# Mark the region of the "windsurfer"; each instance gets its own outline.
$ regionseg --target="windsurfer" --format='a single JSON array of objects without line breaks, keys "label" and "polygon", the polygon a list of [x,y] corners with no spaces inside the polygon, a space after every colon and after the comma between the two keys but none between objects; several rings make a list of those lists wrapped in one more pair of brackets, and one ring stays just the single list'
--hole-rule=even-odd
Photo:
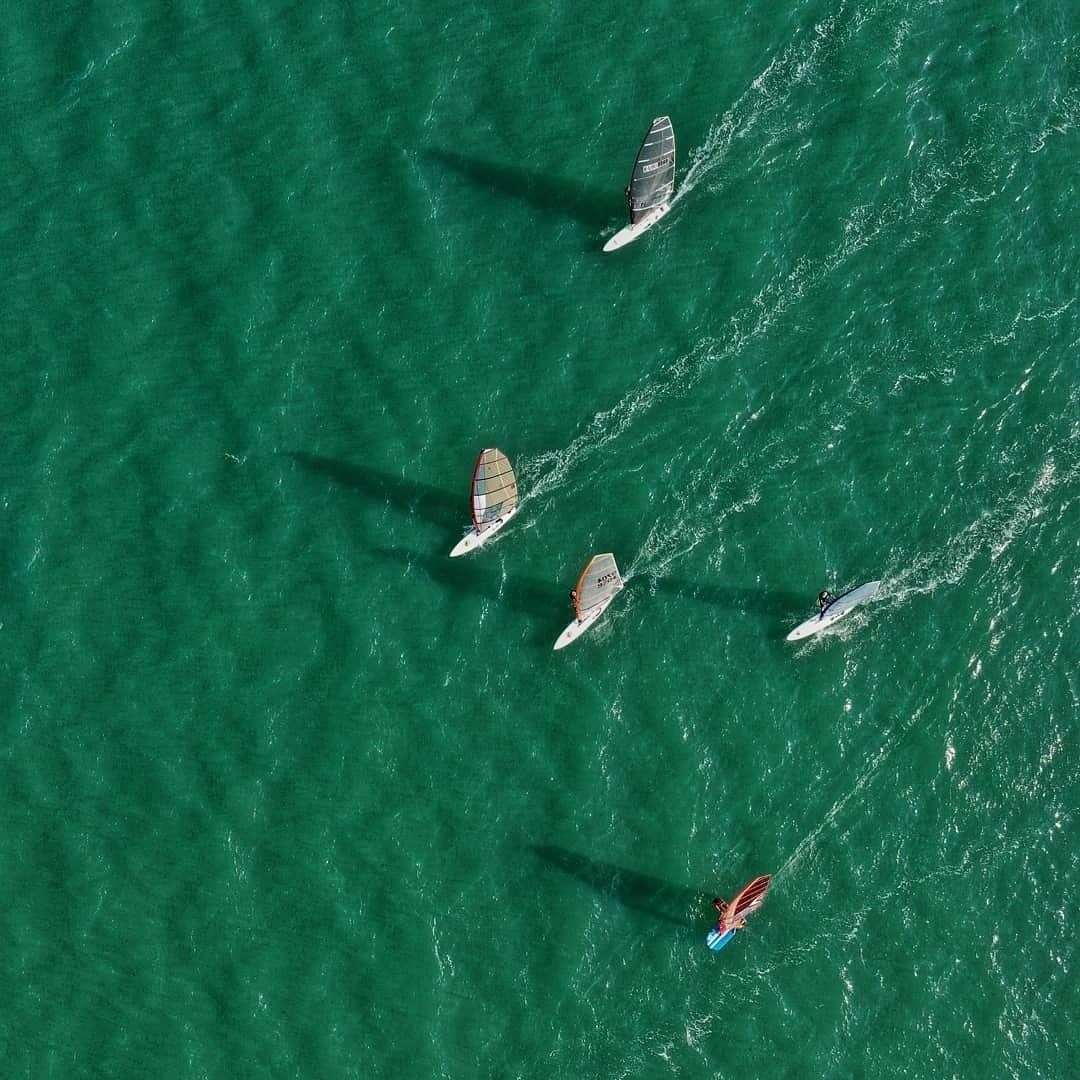
[{"label": "windsurfer", "polygon": [[[724,918],[728,905],[723,899],[718,897],[713,899],[713,906],[718,912],[720,917],[717,924],[717,930],[723,932],[724,930],[723,924]],[[745,919],[740,919],[732,925],[730,929],[739,930],[743,929],[746,924]]]},{"label": "windsurfer", "polygon": [[823,618],[827,609],[832,603],[834,599],[828,590],[822,590],[818,596],[818,600],[820,611],[819,618]]}]

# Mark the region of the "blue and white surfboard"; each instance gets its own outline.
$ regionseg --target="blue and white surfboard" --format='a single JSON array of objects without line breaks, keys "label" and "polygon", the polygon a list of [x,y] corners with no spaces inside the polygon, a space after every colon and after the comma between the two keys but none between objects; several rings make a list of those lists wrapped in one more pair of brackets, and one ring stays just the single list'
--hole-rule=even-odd
[{"label": "blue and white surfboard", "polygon": [[715,928],[708,933],[706,938],[706,942],[709,948],[714,951],[719,951],[727,945],[736,933],[736,929],[731,929],[724,931]]}]

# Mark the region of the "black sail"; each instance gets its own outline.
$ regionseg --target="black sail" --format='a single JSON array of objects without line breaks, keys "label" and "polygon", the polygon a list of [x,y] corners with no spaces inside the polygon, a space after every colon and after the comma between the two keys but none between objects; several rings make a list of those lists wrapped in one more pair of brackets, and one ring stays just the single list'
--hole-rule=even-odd
[{"label": "black sail", "polygon": [[627,200],[631,223],[636,223],[656,208],[670,201],[674,186],[675,160],[675,142],[673,128],[669,117],[663,116],[653,121],[638,153],[627,192]]}]

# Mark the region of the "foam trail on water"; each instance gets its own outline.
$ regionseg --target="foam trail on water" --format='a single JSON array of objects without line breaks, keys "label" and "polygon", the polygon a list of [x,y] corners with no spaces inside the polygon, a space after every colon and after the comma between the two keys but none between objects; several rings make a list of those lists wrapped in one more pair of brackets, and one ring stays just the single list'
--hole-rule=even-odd
[{"label": "foam trail on water", "polygon": [[[719,360],[730,359],[761,336],[793,305],[887,231],[919,217],[937,197],[947,180],[976,149],[970,143],[948,168],[930,167],[923,183],[912,183],[913,197],[893,200],[877,211],[867,205],[857,206],[844,224],[841,242],[819,263],[801,258],[788,274],[771,282],[755,296],[752,309],[731,317],[732,334],[726,346],[710,340],[658,377],[653,391],[646,399],[650,405],[674,391],[688,392]],[[693,550],[702,540],[716,532],[730,513],[736,513],[759,501],[757,491],[717,515],[715,509],[726,484],[751,464],[745,457],[721,479],[708,486],[703,506],[696,501],[694,485],[687,485],[680,497],[680,512],[670,513],[656,523],[631,566],[631,572],[662,573],[672,562]],[[728,425],[725,434],[734,439],[741,435],[804,369],[795,366],[782,381],[768,391],[768,398]],[[758,460],[771,458],[779,438],[764,448]],[[669,520],[681,523],[674,530],[666,525]],[[635,395],[635,411],[640,411],[639,395]],[[912,242],[912,233],[907,233],[906,242]]]},{"label": "foam trail on water", "polygon": [[997,505],[986,511],[938,550],[921,555],[905,568],[891,572],[886,598],[899,604],[915,596],[931,593],[942,587],[959,583],[979,556],[989,550],[991,562],[996,562],[1024,530],[1044,514],[1049,496],[1058,488],[1072,489],[1080,478],[1080,461],[1076,456],[1064,467],[1059,467],[1052,454],[1045,461],[1030,489],[1017,499],[1001,499]]},{"label": "foam trail on water", "polygon": [[[522,501],[542,496],[559,486],[582,459],[604,448],[627,430],[635,419],[668,394],[685,378],[687,390],[716,361],[731,357],[771,325],[773,318],[760,310],[777,292],[783,296],[784,286],[793,286],[792,295],[772,314],[777,317],[795,300],[801,298],[808,286],[799,287],[799,279],[807,267],[801,263],[780,281],[778,290],[763,290],[754,300],[754,306],[740,317],[732,317],[732,333],[726,340],[705,338],[688,354],[677,359],[655,379],[647,380],[608,410],[596,414],[581,434],[560,451],[551,451],[520,461],[519,470],[529,489]],[[749,137],[764,119],[782,111],[795,87],[814,78],[827,54],[843,45],[879,9],[857,14],[850,25],[837,28],[847,5],[842,3],[838,11],[815,25],[812,38],[793,41],[756,76],[751,85],[711,129],[704,142],[691,152],[691,164],[673,200],[674,206],[718,167],[735,137]],[[846,236],[857,222],[844,231]]]},{"label": "foam trail on water", "polygon": [[862,792],[873,779],[881,765],[890,754],[902,736],[917,723],[922,711],[921,705],[906,724],[891,734],[876,751],[868,766],[863,770],[852,787],[834,803],[817,826],[799,842],[795,849],[774,876],[778,882],[796,867],[816,845],[818,839],[825,830],[832,826],[838,816],[855,796]]},{"label": "foam trail on water", "polygon": [[678,508],[661,516],[654,524],[641,547],[630,564],[627,577],[641,573],[656,577],[661,576],[675,563],[695,549],[705,540],[719,532],[728,518],[744,511],[760,501],[760,488],[755,488],[745,496],[721,508],[717,506],[730,490],[729,486],[736,470],[732,469],[727,476],[717,478],[702,494],[699,487],[691,485],[681,490],[677,496]]},{"label": "foam trail on water", "polygon": [[[918,556],[905,568],[884,570],[882,590],[872,603],[902,604],[913,598],[933,593],[942,588],[959,584],[979,558],[988,552],[990,562],[995,563],[1029,527],[1045,516],[1051,494],[1058,489],[1074,490],[1080,478],[1080,459],[1064,469],[1059,469],[1051,455],[1044,463],[1030,489],[1017,499],[1003,499],[982,514],[940,548]],[[863,622],[855,614],[829,630],[828,640],[846,639],[859,632]],[[801,647],[802,652],[827,647],[824,635],[806,640]]]},{"label": "foam trail on water", "polygon": [[[521,504],[546,496],[561,486],[579,465],[620,438],[640,418],[670,397],[685,395],[719,364],[732,361],[770,331],[774,324],[860,252],[898,230],[897,249],[911,245],[923,234],[929,208],[949,185],[982,154],[993,152],[1001,159],[1000,147],[991,147],[981,138],[972,138],[952,160],[944,163],[932,157],[906,182],[905,189],[879,207],[869,204],[858,205],[843,223],[841,241],[820,261],[804,257],[764,286],[745,307],[731,316],[724,335],[704,337],[692,350],[644,379],[612,407],[594,415],[584,430],[564,448],[521,459],[518,470],[526,491]],[[767,398],[728,425],[725,435],[736,436],[752,424],[784,389],[805,370],[805,366],[791,368],[785,379],[769,388]],[[970,189],[955,189],[963,211],[985,204],[986,199],[972,200]],[[998,193],[996,173],[986,176],[987,198]]]},{"label": "foam trail on water", "polygon": [[804,36],[792,41],[752,80],[749,88],[735,101],[710,130],[703,142],[690,153],[690,165],[671,203],[675,206],[721,165],[734,140],[747,138],[770,117],[784,110],[793,90],[801,84],[811,81],[821,67],[823,58],[849,38],[853,27],[837,27],[847,5],[842,3],[837,12],[816,24],[808,41]]},{"label": "foam trail on water", "polygon": [[[722,166],[734,141],[748,139],[775,118],[780,118],[785,133],[790,131],[790,100],[794,91],[812,83],[821,76],[828,62],[842,53],[869,23],[891,13],[903,5],[888,0],[863,10],[854,8],[846,19],[850,5],[843,1],[836,10],[790,41],[755,77],[746,91],[736,100],[713,126],[702,143],[690,153],[690,165],[672,201],[673,207]],[[907,30],[911,24],[905,20],[901,25]],[[719,186],[709,189],[715,193]]]},{"label": "foam trail on water", "polygon": [[[1021,534],[1025,529],[1045,512],[1049,496],[1058,488],[1072,489],[1080,478],[1080,461],[1073,461],[1068,468],[1058,468],[1052,458],[1048,458],[1028,492],[1015,501],[1004,500],[970,524],[963,532],[949,541],[942,551],[924,555],[906,570],[894,575],[888,599],[898,602],[934,590],[942,585],[958,583],[979,555],[989,551],[991,561],[995,561]],[[818,826],[802,839],[775,876],[779,879],[795,868],[814,848],[820,835],[832,825],[851,799],[866,787],[903,736],[918,723],[923,706],[919,707],[907,721],[885,739],[851,789],[835,802]]]}]

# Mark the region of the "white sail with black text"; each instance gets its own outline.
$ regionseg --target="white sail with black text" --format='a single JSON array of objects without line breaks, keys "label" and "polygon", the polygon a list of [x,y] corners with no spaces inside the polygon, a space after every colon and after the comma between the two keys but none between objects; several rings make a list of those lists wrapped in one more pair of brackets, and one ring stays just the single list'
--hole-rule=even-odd
[{"label": "white sail with black text", "polygon": [[653,120],[635,159],[630,182],[625,191],[630,224],[619,231],[604,245],[604,252],[614,251],[634,240],[664,216],[670,209],[673,196],[676,159],[675,137],[670,117],[662,116]]},{"label": "white sail with black text", "polygon": [[452,557],[457,557],[481,546],[513,517],[518,508],[518,494],[516,477],[507,456],[496,448],[487,448],[481,452],[474,467],[470,489],[470,500],[473,523],[472,527],[450,553]]},{"label": "white sail with black text", "polygon": [[576,617],[564,630],[554,645],[555,651],[564,648],[582,634],[598,620],[624,585],[613,554],[605,553],[593,557],[582,572],[571,595]]}]

